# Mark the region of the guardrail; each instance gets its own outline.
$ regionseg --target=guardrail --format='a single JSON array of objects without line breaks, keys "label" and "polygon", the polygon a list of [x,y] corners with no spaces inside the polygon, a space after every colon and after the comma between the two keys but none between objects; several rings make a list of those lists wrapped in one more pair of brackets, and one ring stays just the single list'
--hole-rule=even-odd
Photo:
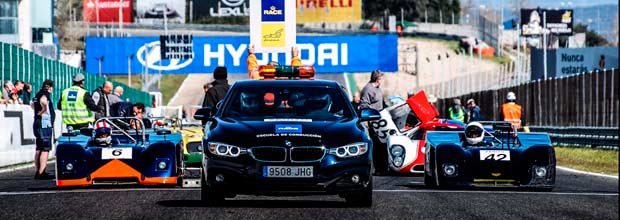
[{"label": "guardrail", "polygon": [[530,132],[544,132],[548,133],[553,144],[561,146],[567,146],[588,147],[602,149],[619,150],[620,138],[618,134],[619,128],[615,127],[563,127],[541,126],[530,126]]}]

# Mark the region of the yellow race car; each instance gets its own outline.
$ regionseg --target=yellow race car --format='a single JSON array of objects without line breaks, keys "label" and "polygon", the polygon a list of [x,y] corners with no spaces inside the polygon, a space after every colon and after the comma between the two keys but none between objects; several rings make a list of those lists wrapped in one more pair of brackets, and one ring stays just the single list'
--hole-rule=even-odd
[{"label": "yellow race car", "polygon": [[181,185],[184,187],[200,187],[201,169],[201,164],[203,155],[203,151],[202,140],[204,135],[202,125],[200,122],[195,123],[187,122],[183,122],[181,127],[177,130],[181,133],[183,142],[183,162],[181,178],[182,178]]}]

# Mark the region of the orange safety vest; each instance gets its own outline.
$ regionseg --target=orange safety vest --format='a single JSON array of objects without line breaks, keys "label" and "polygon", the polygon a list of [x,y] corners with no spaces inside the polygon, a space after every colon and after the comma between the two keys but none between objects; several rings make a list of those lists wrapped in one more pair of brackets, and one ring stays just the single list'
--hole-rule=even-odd
[{"label": "orange safety vest", "polygon": [[517,129],[521,129],[521,106],[513,102],[509,102],[502,105],[502,112],[504,117],[504,121],[506,121],[511,122],[513,126]]},{"label": "orange safety vest", "polygon": [[260,77],[258,71],[258,63],[255,54],[249,54],[247,60],[248,70],[248,74],[250,79],[259,79]]},{"label": "orange safety vest", "polygon": [[291,61],[291,66],[300,66],[302,65],[302,61],[301,60],[298,56],[294,56],[292,60]]}]

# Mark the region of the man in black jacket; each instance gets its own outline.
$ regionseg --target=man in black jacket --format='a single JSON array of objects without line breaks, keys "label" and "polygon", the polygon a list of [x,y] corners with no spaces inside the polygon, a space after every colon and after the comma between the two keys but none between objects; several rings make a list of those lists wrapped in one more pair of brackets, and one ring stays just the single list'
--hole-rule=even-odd
[{"label": "man in black jacket", "polygon": [[214,113],[217,107],[217,103],[222,100],[228,91],[230,87],[228,83],[227,76],[227,68],[222,66],[215,68],[213,75],[214,80],[215,79],[212,83],[213,87],[209,88],[205,94],[204,101],[203,99],[202,107],[211,107]]},{"label": "man in black jacket", "polygon": [[113,88],[113,84],[111,82],[107,81],[103,83],[103,85],[95,90],[92,96],[93,101],[98,104],[97,105],[100,111],[95,112],[95,120],[97,120],[103,117],[107,117],[111,116],[110,111],[110,105],[109,96],[111,93]]}]

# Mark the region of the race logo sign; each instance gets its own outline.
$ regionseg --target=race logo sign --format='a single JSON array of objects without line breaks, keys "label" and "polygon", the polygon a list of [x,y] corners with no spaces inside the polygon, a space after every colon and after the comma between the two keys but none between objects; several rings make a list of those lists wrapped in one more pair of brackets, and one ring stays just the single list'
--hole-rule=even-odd
[{"label": "race logo sign", "polygon": [[279,0],[261,0],[253,2],[250,6],[250,37],[251,45],[254,45],[257,52],[268,52],[272,53],[277,52],[283,52],[290,51],[291,47],[295,46],[296,42],[296,24],[295,1]]}]

